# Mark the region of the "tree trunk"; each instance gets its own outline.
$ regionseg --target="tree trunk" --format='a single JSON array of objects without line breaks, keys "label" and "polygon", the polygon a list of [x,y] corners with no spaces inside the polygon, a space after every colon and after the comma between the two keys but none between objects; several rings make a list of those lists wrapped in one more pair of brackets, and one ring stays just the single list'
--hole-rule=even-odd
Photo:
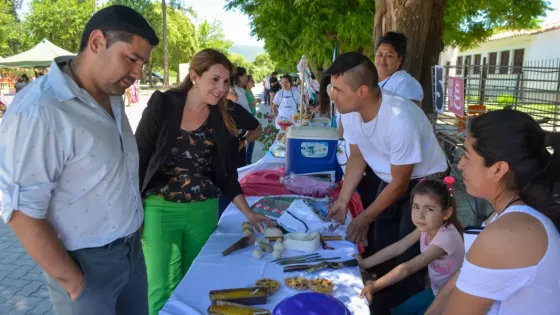
[{"label": "tree trunk", "polygon": [[432,5],[435,0],[375,0],[375,11],[373,33],[374,45],[378,42],[381,36],[390,31],[394,31],[404,33],[408,39],[408,56],[405,58],[404,67],[414,78],[420,78],[423,58],[424,54],[425,44],[431,45],[426,39],[430,22]]},{"label": "tree trunk", "polygon": [[169,76],[168,53],[168,49],[167,26],[167,21],[166,10],[167,6],[166,4],[166,0],[162,0],[162,10],[163,30],[162,34],[163,40],[163,46],[164,68],[164,77],[163,88],[165,89],[169,87]]},{"label": "tree trunk", "polygon": [[426,43],[424,51],[421,72],[419,79],[424,91],[424,97],[422,107],[425,113],[430,117],[434,111],[432,86],[433,86],[432,70],[432,66],[437,65],[439,61],[439,54],[444,50],[443,29],[443,19],[447,0],[433,0],[433,3],[431,17],[429,21],[429,27],[425,42]]},{"label": "tree trunk", "polygon": [[148,68],[148,72],[147,76],[150,88],[153,88],[153,82],[151,78],[152,76],[153,66],[153,62],[154,61],[150,60]]}]

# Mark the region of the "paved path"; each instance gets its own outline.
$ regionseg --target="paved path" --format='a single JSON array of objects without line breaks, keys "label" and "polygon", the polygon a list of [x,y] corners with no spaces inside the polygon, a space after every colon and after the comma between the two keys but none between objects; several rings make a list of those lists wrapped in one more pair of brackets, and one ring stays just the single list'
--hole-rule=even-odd
[{"label": "paved path", "polygon": [[0,314],[5,315],[18,315],[22,314],[33,315],[54,314],[52,307],[40,268],[34,262],[25,251],[9,227],[0,221]]},{"label": "paved path", "polygon": [[[0,218],[0,315],[54,315],[48,293],[41,270],[30,257],[23,248],[10,228]],[[133,130],[135,131],[143,111],[151,94],[141,94],[139,103],[133,106],[126,108],[126,112]],[[260,143],[257,143],[254,150],[253,161],[260,159],[264,154],[261,149]],[[257,88],[254,91],[256,96],[261,98],[262,90]],[[269,107],[261,105],[259,109],[265,112],[269,112]]]}]

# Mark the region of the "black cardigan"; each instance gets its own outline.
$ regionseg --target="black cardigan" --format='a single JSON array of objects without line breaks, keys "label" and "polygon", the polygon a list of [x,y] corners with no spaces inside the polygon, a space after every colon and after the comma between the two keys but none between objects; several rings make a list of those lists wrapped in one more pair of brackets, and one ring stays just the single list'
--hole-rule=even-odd
[{"label": "black cardigan", "polygon": [[[186,97],[185,93],[169,91],[165,92],[155,91],[151,97],[146,108],[143,113],[135,134],[139,152],[139,177],[142,196],[153,187],[154,177],[166,161],[171,151],[171,147],[175,142],[180,133],[180,126]],[[237,155],[239,144],[239,140],[228,131],[218,110],[217,106],[210,106],[210,116],[214,139],[216,143],[214,153],[211,159],[211,169],[210,180],[223,191],[225,195],[233,199],[238,195],[243,193],[238,181],[237,164]]]}]

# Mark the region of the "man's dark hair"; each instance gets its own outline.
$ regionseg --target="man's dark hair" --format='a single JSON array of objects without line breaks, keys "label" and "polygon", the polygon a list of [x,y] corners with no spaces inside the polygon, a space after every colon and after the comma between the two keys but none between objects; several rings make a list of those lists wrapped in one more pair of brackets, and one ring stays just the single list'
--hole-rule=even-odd
[{"label": "man's dark hair", "polygon": [[153,46],[158,46],[159,40],[154,30],[145,19],[145,18],[133,9],[122,5],[113,5],[100,10],[93,15],[86,25],[82,34],[79,52],[84,51],[88,44],[89,38],[93,31],[99,30],[103,33],[107,40],[107,48],[117,42],[122,41],[130,43],[134,35],[140,36],[145,39]]},{"label": "man's dark hair", "polygon": [[349,52],[339,56],[327,70],[324,75],[335,76],[345,75],[347,81],[353,90],[357,90],[360,86],[365,85],[372,89],[378,88],[378,73],[372,61],[364,55],[358,52]]},{"label": "man's dark hair", "polygon": [[278,75],[278,74],[275,70],[273,73],[272,71],[272,76]]}]

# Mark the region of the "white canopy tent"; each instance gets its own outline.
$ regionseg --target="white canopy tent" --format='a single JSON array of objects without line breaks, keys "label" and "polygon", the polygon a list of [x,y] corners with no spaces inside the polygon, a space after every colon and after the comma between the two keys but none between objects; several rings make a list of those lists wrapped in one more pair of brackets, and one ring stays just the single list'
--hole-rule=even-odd
[{"label": "white canopy tent", "polygon": [[16,55],[4,58],[0,58],[0,68],[20,68],[43,67],[48,67],[51,63],[53,59],[59,56],[72,55],[76,55],[55,45],[46,39],[44,39],[32,48],[26,51]]}]

